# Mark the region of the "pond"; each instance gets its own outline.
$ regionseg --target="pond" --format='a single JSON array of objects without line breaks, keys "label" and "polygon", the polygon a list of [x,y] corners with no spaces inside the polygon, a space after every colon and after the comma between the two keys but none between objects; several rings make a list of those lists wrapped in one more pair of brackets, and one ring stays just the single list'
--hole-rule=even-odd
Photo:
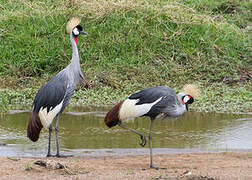
[{"label": "pond", "polygon": [[[208,113],[188,112],[176,119],[156,119],[154,124],[153,135],[153,142],[154,154],[171,153],[206,152],[245,150],[251,151],[252,147],[252,115]],[[100,110],[87,113],[63,113],[59,122],[60,133],[59,137],[60,143],[60,149],[63,154],[70,154],[77,156],[91,155],[96,156],[100,155],[149,154],[148,144],[143,148],[139,145],[140,139],[138,136],[118,126],[111,128],[106,127],[104,123],[105,110],[99,111]],[[0,116],[0,156],[39,157],[45,157],[47,153],[48,139],[48,131],[43,129],[40,135],[40,139],[35,143],[29,140],[26,136],[26,130],[30,113],[28,112],[21,112]],[[130,121],[126,125],[129,127],[145,133],[148,138],[150,123],[150,118],[138,118]],[[55,154],[55,137],[53,131],[52,142],[52,153]]]}]

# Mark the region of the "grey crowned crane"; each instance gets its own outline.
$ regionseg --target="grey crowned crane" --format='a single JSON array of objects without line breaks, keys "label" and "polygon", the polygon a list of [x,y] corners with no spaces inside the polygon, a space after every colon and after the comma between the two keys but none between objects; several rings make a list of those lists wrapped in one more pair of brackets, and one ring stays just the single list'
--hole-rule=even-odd
[{"label": "grey crowned crane", "polygon": [[84,85],[86,82],[81,70],[79,57],[78,50],[78,39],[79,35],[87,35],[87,33],[83,32],[83,28],[79,24],[80,20],[76,18],[72,18],[68,23],[66,27],[67,29],[67,33],[70,33],[70,39],[72,46],[72,58],[70,63],[67,67],[62,70],[48,82],[40,88],[34,100],[33,105],[33,109],[28,123],[27,132],[27,136],[31,141],[36,142],[39,138],[40,131],[43,127],[49,129],[49,138],[47,158],[51,156],[51,143],[52,123],[55,117],[56,117],[55,133],[56,137],[56,142],[57,150],[56,157],[60,157],[59,150],[58,131],[60,115],[68,104],[75,90],[77,85],[81,81]]},{"label": "grey crowned crane", "polygon": [[120,102],[112,108],[106,115],[104,120],[106,125],[110,128],[117,125],[134,133],[140,136],[141,140],[140,145],[144,147],[146,143],[146,138],[144,134],[139,132],[124,125],[121,123],[130,119],[143,116],[148,116],[151,120],[151,124],[149,134],[150,163],[150,168],[159,169],[161,168],[153,166],[152,147],[152,130],[154,121],[157,117],[161,115],[165,118],[166,117],[170,117],[174,118],[180,116],[185,112],[188,111],[188,105],[194,102],[194,98],[199,96],[200,92],[195,85],[187,85],[183,87],[183,92],[176,94],[171,88],[164,86],[153,87],[139,91],[134,94],[130,95],[127,99]]}]

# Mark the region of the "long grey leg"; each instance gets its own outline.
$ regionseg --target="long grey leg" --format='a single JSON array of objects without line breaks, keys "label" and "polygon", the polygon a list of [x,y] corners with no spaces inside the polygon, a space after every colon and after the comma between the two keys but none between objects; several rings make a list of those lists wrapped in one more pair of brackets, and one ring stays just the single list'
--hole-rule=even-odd
[{"label": "long grey leg", "polygon": [[150,155],[150,168],[156,168],[154,167],[153,166],[153,159],[152,155],[153,157],[152,152],[152,131],[154,120],[155,119],[151,119],[151,123],[149,135],[149,141]]},{"label": "long grey leg", "polygon": [[137,131],[126,126],[122,125],[121,121],[119,121],[118,124],[119,126],[136,134],[139,135],[142,141],[140,144],[143,148],[146,144],[146,138],[144,134]]},{"label": "long grey leg", "polygon": [[49,130],[49,137],[48,141],[49,139],[48,146],[48,150],[47,157],[51,157],[52,156],[50,150],[51,152],[51,137],[52,129],[52,125],[50,125]]},{"label": "long grey leg", "polygon": [[59,129],[58,128],[60,115],[57,115],[57,117],[55,129],[56,142],[56,146],[57,150],[56,157],[60,157],[59,152],[59,146],[58,133]]},{"label": "long grey leg", "polygon": [[154,167],[153,165],[153,161],[152,146],[152,132],[154,121],[153,117],[152,119],[151,117],[151,123],[149,135],[149,141],[150,155],[150,168],[157,169],[155,170],[164,169],[168,169],[166,168]]},{"label": "long grey leg", "polygon": [[56,146],[57,150],[56,157],[69,157],[74,155],[60,155],[59,150],[59,141],[58,137],[59,127],[59,123],[60,115],[57,115],[57,118],[55,128],[56,143]]}]

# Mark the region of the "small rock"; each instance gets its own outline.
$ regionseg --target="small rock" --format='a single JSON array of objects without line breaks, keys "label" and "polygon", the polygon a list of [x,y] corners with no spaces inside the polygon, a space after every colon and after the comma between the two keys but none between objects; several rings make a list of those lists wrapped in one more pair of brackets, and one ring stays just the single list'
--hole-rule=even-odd
[{"label": "small rock", "polygon": [[7,157],[9,160],[18,161],[20,160],[20,158],[14,157]]},{"label": "small rock", "polygon": [[47,163],[45,161],[39,160],[35,162],[34,163],[34,164],[45,167],[47,166]]},{"label": "small rock", "polygon": [[185,174],[183,175],[187,176],[192,176],[192,172],[189,172],[189,171]]},{"label": "small rock", "polygon": [[25,170],[28,171],[32,170],[32,167],[26,167]]},{"label": "small rock", "polygon": [[45,161],[39,160],[35,162],[34,163],[34,164],[44,167],[46,167],[52,169],[62,169],[66,168],[66,166],[58,162],[49,161]]},{"label": "small rock", "polygon": [[58,162],[59,163],[57,163],[54,165],[54,169],[64,169],[65,167],[65,166]]}]

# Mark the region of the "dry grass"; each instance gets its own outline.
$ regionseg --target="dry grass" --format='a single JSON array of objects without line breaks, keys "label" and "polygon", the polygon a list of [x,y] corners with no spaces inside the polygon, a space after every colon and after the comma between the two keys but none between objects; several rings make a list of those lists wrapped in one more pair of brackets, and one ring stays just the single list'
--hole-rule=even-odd
[{"label": "dry grass", "polygon": [[[79,2],[76,8],[78,9],[76,13],[77,13],[83,18],[87,17],[93,19],[98,19],[103,18],[115,11],[119,12],[136,11],[140,12],[149,11],[153,11],[156,17],[160,17],[161,14],[168,16],[171,21],[177,24],[186,24],[190,25],[201,24],[205,24],[212,25],[218,27],[224,26],[228,26],[233,29],[237,29],[230,24],[226,22],[224,18],[218,18],[218,19],[214,16],[199,14],[194,9],[185,6],[177,1],[171,1],[166,3],[165,5],[157,3],[156,1],[132,0],[125,1],[121,0],[122,1],[112,0],[108,1],[98,0],[91,0],[82,2],[84,1]],[[65,4],[61,4],[61,6],[68,6]],[[155,17],[150,17],[153,18]]]},{"label": "dry grass", "polygon": [[218,27],[227,26],[236,31],[239,30],[232,25],[226,22],[224,18],[216,18],[216,16],[212,16],[198,13],[193,9],[185,6],[177,1],[171,1],[164,4],[160,4],[155,1],[137,0],[120,1],[116,0],[102,1],[104,0],[96,0],[76,1],[73,3],[70,1],[56,1],[54,5],[49,5],[44,2],[36,1],[26,1],[22,0],[15,3],[10,3],[11,6],[18,6],[21,8],[15,8],[12,10],[2,7],[3,11],[0,16],[0,20],[6,20],[9,18],[14,16],[19,17],[33,16],[37,15],[42,16],[50,16],[54,14],[67,14],[71,13],[74,16],[78,16],[82,18],[95,19],[102,19],[114,12],[118,12],[125,13],[129,11],[136,11],[140,13],[148,11],[153,11],[154,16],[149,18],[160,17],[161,14],[165,15],[173,22],[177,24],[186,24],[190,25],[201,24],[206,24]]}]

